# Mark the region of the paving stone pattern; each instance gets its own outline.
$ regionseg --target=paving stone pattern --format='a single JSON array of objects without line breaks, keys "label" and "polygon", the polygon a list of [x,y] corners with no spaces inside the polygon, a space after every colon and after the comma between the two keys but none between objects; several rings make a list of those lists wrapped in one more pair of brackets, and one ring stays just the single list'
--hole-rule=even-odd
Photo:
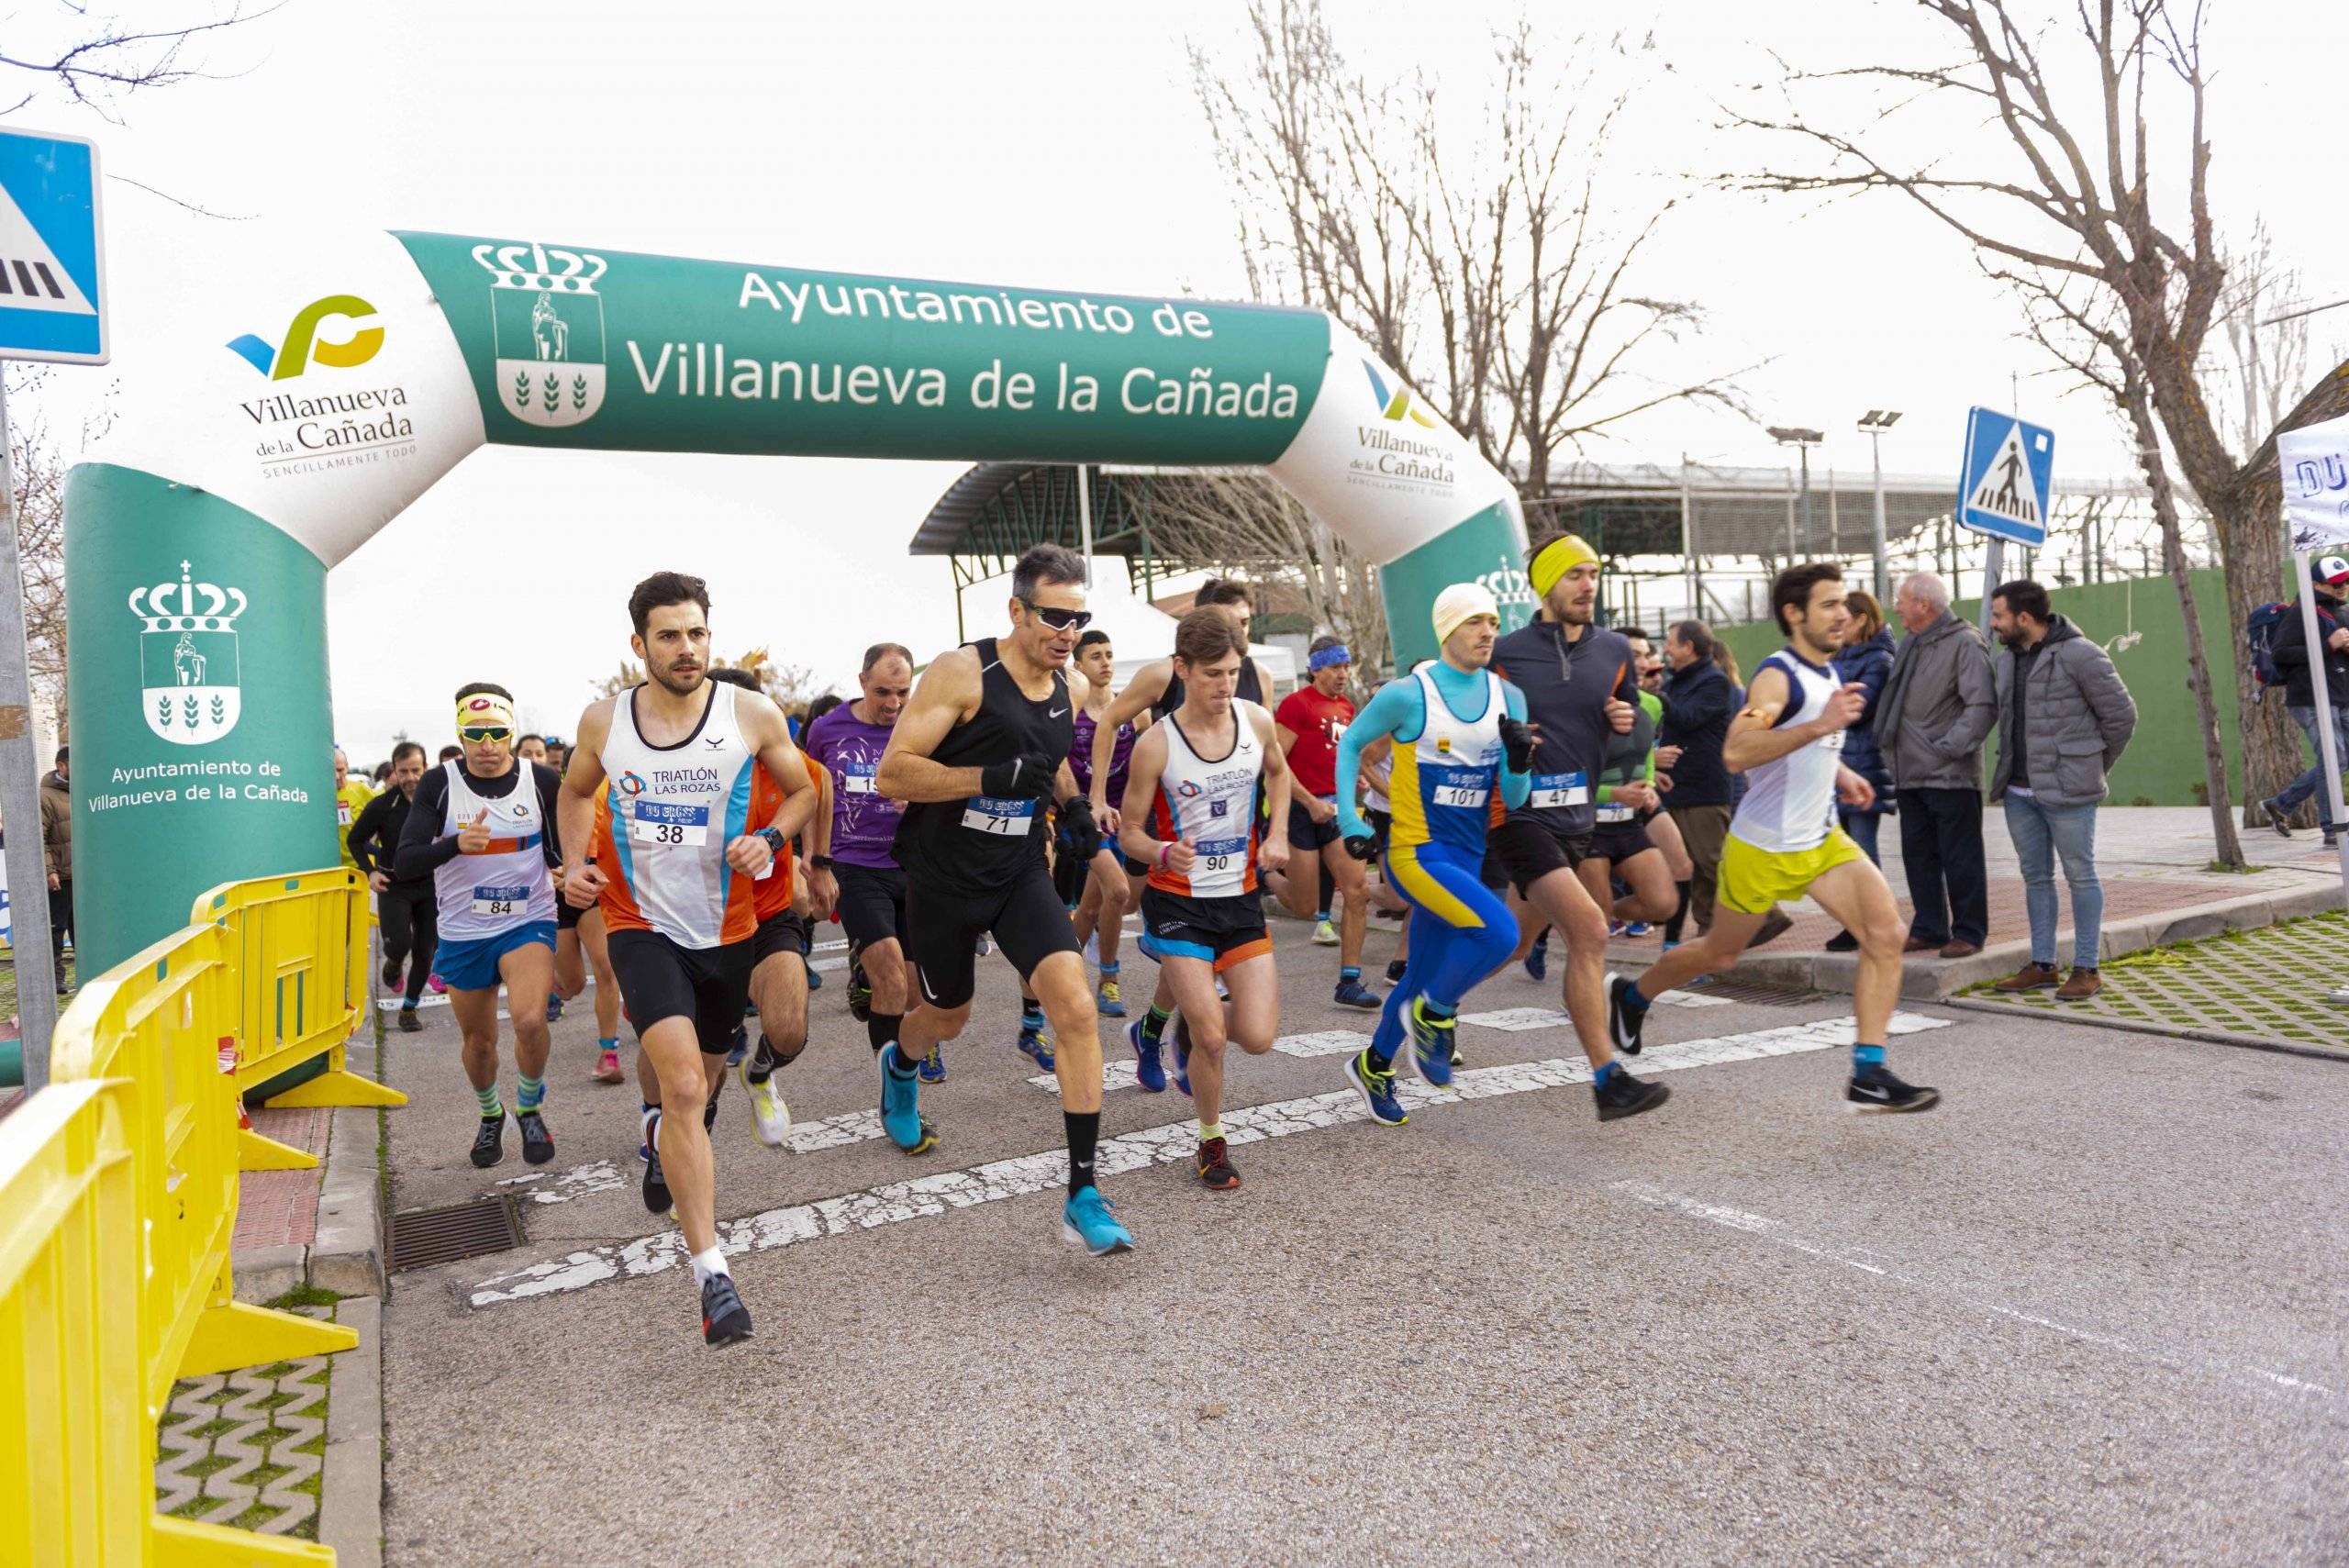
[{"label": "paving stone pattern", "polygon": [[2058,1003],[2047,990],[2011,996],[1981,985],[1964,993],[1968,1000],[2151,1027],[2171,1032],[2214,1031],[2349,1053],[2349,1011],[2326,1001],[2349,977],[2349,914],[2332,912],[2254,929],[2229,932],[2208,940],[2143,951],[2109,962],[2103,968],[2104,989],[2087,1002]]},{"label": "paving stone pattern", "polygon": [[[232,1244],[236,1250],[288,1244],[307,1245],[314,1240],[322,1171],[315,1169],[247,1172],[240,1176],[239,1218]],[[260,1135],[322,1157],[327,1150],[330,1114],[327,1108],[254,1109],[250,1113],[253,1129]]]},{"label": "paving stone pattern", "polygon": [[[316,1540],[328,1400],[328,1357],[310,1357],[177,1383],[158,1429],[157,1509],[174,1516],[306,1540]],[[307,1316],[332,1319],[332,1308],[301,1308]]]}]

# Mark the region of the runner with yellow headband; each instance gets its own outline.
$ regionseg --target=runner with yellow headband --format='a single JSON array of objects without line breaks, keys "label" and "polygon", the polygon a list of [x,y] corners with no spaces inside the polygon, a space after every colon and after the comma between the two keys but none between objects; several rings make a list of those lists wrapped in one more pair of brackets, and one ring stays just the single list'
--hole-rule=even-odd
[{"label": "runner with yellow headband", "polygon": [[559,778],[551,769],[518,758],[512,696],[502,686],[475,682],[458,690],[454,717],[462,755],[425,775],[418,784],[395,856],[395,877],[434,877],[439,941],[433,966],[450,987],[451,1008],[463,1035],[462,1062],[476,1095],[481,1117],[470,1154],[475,1167],[491,1168],[502,1161],[506,1110],[498,1093],[498,991],[502,980],[507,993],[518,1082],[515,1115],[528,1163],[545,1164],[555,1152],[541,1113],[550,1042],[547,1014],[553,976],[556,912],[551,868],[558,862],[551,831]]}]

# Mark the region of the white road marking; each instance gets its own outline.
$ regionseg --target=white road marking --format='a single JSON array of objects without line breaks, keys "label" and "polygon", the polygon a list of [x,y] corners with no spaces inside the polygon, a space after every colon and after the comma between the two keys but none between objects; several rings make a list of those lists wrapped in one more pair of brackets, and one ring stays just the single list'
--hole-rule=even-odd
[{"label": "white road marking", "polygon": [[[1273,1051],[1302,1059],[1358,1051],[1369,1044],[1370,1035],[1348,1030],[1327,1030],[1281,1037],[1274,1041]],[[1138,1087],[1136,1062],[1130,1059],[1104,1061],[1104,1091]],[[1054,1074],[1038,1074],[1027,1079],[1030,1085],[1057,1093],[1057,1080]],[[1172,1041],[1168,1042],[1166,1061],[1172,1062]]]},{"label": "white road marking", "polygon": [[[1460,1016],[1459,1022],[1509,1032],[1522,1032],[1571,1026],[1570,1017],[1564,1009],[1529,1006],[1497,1010]],[[1723,1006],[1734,1005],[1728,999],[1679,990],[1670,990],[1653,999],[1654,1004],[1690,1008]]]},{"label": "white road marking", "polygon": [[539,1205],[559,1204],[598,1192],[618,1189],[628,1184],[612,1160],[600,1160],[557,1173],[533,1172],[502,1180],[496,1184],[507,1186],[530,1186],[533,1190],[515,1195]]},{"label": "white road marking", "polygon": [[2130,1355],[2141,1355],[2174,1368],[2197,1367],[2233,1378],[2248,1374],[2295,1393],[2313,1394],[2329,1399],[2338,1397],[2331,1388],[2257,1367],[2230,1363],[2200,1354],[2146,1346],[1987,1299],[1868,1260],[1881,1255],[1868,1249],[1812,1240],[1797,1234],[1785,1221],[1675,1193],[1643,1181],[1629,1180],[1612,1184],[1613,1189],[1638,1201],[1882,1278],[1918,1288],[1988,1313],[2050,1330],[2064,1337]]},{"label": "white road marking", "polygon": [[[720,1223],[718,1237],[727,1254],[738,1256],[1040,1192],[1065,1183],[1066,1151],[1055,1149],[954,1171],[943,1172]],[[484,1279],[465,1292],[468,1304],[476,1308],[674,1270],[689,1260],[683,1237],[673,1229],[532,1263]],[[1742,1060],[1829,1049],[1851,1040],[1850,1018],[1651,1047],[1639,1062],[1642,1075]],[[1398,1081],[1397,1095],[1408,1109],[1443,1099],[1485,1099],[1589,1083],[1591,1072],[1586,1060],[1560,1059],[1464,1071],[1447,1092]],[[1224,1112],[1227,1140],[1236,1145],[1351,1124],[1369,1117],[1359,1095],[1350,1089]],[[1097,1170],[1105,1177],[1186,1158],[1193,1152],[1197,1123],[1187,1118],[1108,1140],[1097,1151]],[[1906,1034],[1950,1027],[1952,1020],[1897,1012],[1889,1032]]]}]

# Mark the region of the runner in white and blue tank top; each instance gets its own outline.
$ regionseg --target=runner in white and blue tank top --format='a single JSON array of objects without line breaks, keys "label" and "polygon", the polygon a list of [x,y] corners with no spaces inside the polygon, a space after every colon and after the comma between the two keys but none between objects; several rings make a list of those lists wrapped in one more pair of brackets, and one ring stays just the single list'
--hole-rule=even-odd
[{"label": "runner in white and blue tank top", "polygon": [[1722,753],[1726,766],[1750,781],[1724,843],[1714,922],[1698,940],[1670,951],[1634,982],[1613,974],[1608,979],[1609,1030],[1618,1050],[1637,1053],[1649,1005],[1671,987],[1732,968],[1778,904],[1810,896],[1861,942],[1854,985],[1855,1044],[1845,1103],[1858,1112],[1923,1112],[1940,1102],[1937,1090],[1902,1082],[1885,1066],[1885,1043],[1899,989],[1906,926],[1882,873],[1836,822],[1835,806],[1865,806],[1875,799],[1870,783],[1841,762],[1846,728],[1859,719],[1865,705],[1858,684],[1841,681],[1832,662],[1849,616],[1840,568],[1829,562],[1788,568],[1772,584],[1772,607],[1787,637],[1787,646],[1766,658],[1753,674],[1745,706],[1732,720]]},{"label": "runner in white and blue tank top", "polygon": [[398,876],[433,878],[440,937],[433,965],[450,987],[451,1007],[462,1034],[462,1063],[475,1092],[480,1118],[470,1153],[474,1166],[487,1169],[502,1161],[506,1111],[497,1088],[498,992],[502,981],[507,994],[518,1080],[516,1116],[527,1162],[543,1164],[555,1152],[541,1111],[550,1040],[547,1014],[553,980],[556,908],[551,869],[557,862],[551,834],[559,780],[550,768],[518,758],[512,699],[504,688],[478,683],[460,689],[454,719],[464,755],[423,776],[404,826],[394,868]]}]

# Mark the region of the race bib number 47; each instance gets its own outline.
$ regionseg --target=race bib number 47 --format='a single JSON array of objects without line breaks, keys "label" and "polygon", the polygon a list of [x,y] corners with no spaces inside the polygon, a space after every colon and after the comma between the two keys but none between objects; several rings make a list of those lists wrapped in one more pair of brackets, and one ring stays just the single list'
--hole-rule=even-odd
[{"label": "race bib number 47", "polygon": [[967,797],[962,821],[966,828],[999,836],[1014,837],[1024,836],[1030,831],[1038,803],[1033,799],[973,796]]},{"label": "race bib number 47", "polygon": [[697,806],[687,806],[639,800],[634,806],[631,837],[635,841],[650,845],[699,847],[708,842],[708,807]]}]

